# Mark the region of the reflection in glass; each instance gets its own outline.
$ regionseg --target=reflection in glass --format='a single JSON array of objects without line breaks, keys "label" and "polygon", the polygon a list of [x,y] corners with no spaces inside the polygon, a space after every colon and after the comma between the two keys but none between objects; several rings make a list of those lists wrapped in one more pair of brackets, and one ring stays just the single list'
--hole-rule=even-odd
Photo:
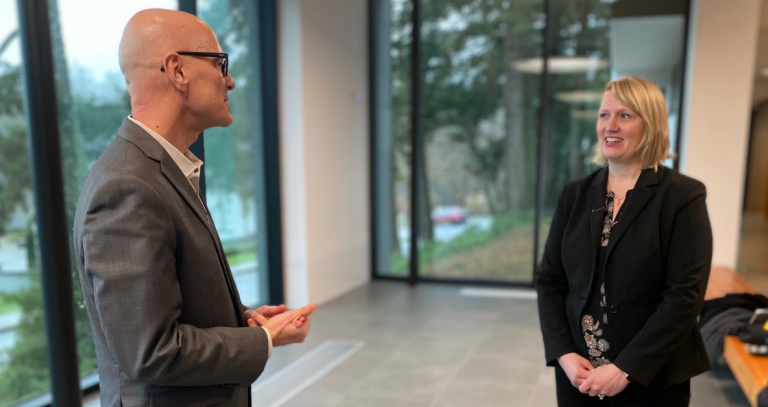
[{"label": "reflection in glass", "polygon": [[50,388],[40,272],[35,209],[27,147],[26,120],[23,102],[21,47],[17,17],[16,2],[11,0],[0,0],[0,9],[3,13],[0,17],[0,406],[8,406],[46,391]]},{"label": "reflection in glass", "polygon": [[261,104],[257,7],[256,2],[229,0],[198,0],[198,16],[212,27],[224,51],[230,53],[229,72],[236,84],[235,90],[229,92],[229,104],[233,122],[229,127],[208,129],[204,132],[206,192],[207,203],[214,219],[243,304],[250,307],[267,302],[266,237],[259,227],[265,224]]}]

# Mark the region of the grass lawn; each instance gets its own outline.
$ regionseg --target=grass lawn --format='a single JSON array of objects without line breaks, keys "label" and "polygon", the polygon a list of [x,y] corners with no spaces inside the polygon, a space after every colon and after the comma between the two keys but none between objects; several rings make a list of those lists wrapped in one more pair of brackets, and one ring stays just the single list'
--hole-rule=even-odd
[{"label": "grass lawn", "polygon": [[[530,223],[526,225],[516,225],[504,231],[472,233],[461,237],[454,242],[440,243],[433,244],[431,253],[422,253],[419,264],[420,277],[477,280],[492,280],[496,281],[529,283],[533,280],[534,258],[534,228]],[[391,276],[407,276],[408,259],[397,257],[392,263]],[[542,219],[539,250],[541,251],[546,240],[551,219]]]},{"label": "grass lawn", "polygon": [[227,256],[227,260],[231,266],[237,265],[243,263],[255,261],[257,259],[257,255],[256,251],[251,251],[249,252],[240,252]]}]

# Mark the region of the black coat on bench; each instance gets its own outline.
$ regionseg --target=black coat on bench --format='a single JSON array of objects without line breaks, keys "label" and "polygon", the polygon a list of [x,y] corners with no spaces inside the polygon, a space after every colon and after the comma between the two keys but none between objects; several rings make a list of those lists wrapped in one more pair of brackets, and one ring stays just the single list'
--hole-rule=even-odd
[{"label": "black coat on bench", "polygon": [[[703,303],[711,265],[712,249],[712,233],[705,201],[706,191],[702,183],[665,167],[643,170],[623,207],[620,221],[613,227],[606,257],[606,289],[611,315],[612,349],[616,351],[615,365],[644,386],[662,388],[681,383],[710,368],[696,319]],[[553,218],[542,262],[535,277],[538,294],[538,304],[547,365],[556,365],[558,357],[574,351],[587,358],[587,348],[580,329],[580,322],[586,302],[590,298],[604,217],[603,209],[608,171],[607,167],[565,185]]]}]

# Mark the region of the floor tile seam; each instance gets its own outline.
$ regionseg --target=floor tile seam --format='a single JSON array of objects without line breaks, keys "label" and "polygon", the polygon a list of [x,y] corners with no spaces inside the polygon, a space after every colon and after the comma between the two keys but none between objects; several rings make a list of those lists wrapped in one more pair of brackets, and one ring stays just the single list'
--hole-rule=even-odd
[{"label": "floor tile seam", "polygon": [[332,407],[337,407],[345,401],[348,395],[352,393],[364,383],[376,371],[394,358],[397,353],[409,346],[411,342],[415,340],[417,334],[426,329],[426,325],[422,328],[415,331],[385,358],[371,369],[364,377],[348,389],[341,399],[336,403],[334,403]]},{"label": "floor tile seam", "polygon": [[542,386],[542,379],[544,375],[550,373],[549,372],[540,374],[533,389],[532,389],[530,397],[529,395],[528,403],[525,405],[528,407],[535,407],[536,405],[535,403],[538,397],[538,394]]},{"label": "floor tile seam", "polygon": [[434,397],[429,407],[436,407],[451,385],[462,370],[468,364],[472,357],[476,354],[478,349],[486,339],[490,336],[493,331],[493,324],[485,328],[486,331],[478,342],[471,346],[469,351],[462,360],[442,386],[442,387]]}]

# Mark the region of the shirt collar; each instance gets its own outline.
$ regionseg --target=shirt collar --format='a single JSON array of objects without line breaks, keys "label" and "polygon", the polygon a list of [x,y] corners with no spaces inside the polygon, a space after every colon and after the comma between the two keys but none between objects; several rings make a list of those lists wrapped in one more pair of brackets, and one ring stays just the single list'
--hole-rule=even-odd
[{"label": "shirt collar", "polygon": [[127,118],[138,125],[157,141],[169,154],[180,169],[186,178],[199,177],[203,162],[187,149],[187,153],[182,153],[172,145],[172,144],[149,127],[130,116]]}]

